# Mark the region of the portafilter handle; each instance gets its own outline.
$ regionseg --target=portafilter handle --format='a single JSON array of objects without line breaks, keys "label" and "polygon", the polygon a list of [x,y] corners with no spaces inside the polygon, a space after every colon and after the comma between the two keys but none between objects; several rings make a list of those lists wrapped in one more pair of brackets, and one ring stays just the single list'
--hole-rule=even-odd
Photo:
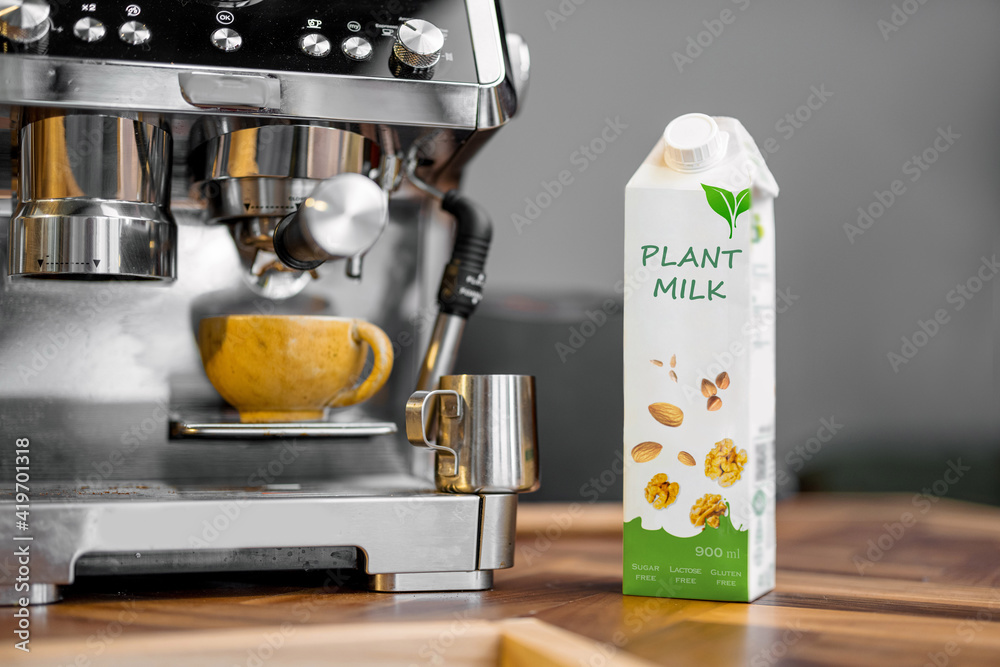
[{"label": "portafilter handle", "polygon": [[273,239],[275,252],[283,264],[292,269],[305,271],[314,269],[329,260],[348,259],[347,276],[360,279],[362,258],[380,237],[388,222],[388,197],[376,182],[360,174],[344,173],[322,181],[296,211],[283,219],[274,232]]}]

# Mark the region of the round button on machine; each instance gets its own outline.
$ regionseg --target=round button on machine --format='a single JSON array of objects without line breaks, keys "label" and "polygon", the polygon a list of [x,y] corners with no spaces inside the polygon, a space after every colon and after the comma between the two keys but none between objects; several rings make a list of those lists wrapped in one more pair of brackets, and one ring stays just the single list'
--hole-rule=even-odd
[{"label": "round button on machine", "polygon": [[82,41],[90,43],[97,42],[104,38],[106,34],[106,28],[102,22],[89,16],[78,20],[73,27],[73,32],[76,37]]},{"label": "round button on machine", "polygon": [[299,47],[305,54],[315,57],[326,57],[331,51],[331,44],[327,37],[319,33],[306,33],[299,38]]},{"label": "round button on machine", "polygon": [[119,38],[126,43],[135,46],[145,44],[150,41],[152,35],[150,30],[145,24],[138,21],[128,21],[120,26],[118,32]]},{"label": "round button on machine", "polygon": [[229,28],[219,28],[212,33],[211,40],[215,47],[226,52],[232,52],[238,50],[242,44],[242,36],[236,31]]},{"label": "round button on machine", "polygon": [[373,50],[371,43],[363,37],[357,36],[353,36],[346,39],[342,44],[342,49],[345,55],[349,58],[356,61],[362,61],[367,60],[371,57]]}]

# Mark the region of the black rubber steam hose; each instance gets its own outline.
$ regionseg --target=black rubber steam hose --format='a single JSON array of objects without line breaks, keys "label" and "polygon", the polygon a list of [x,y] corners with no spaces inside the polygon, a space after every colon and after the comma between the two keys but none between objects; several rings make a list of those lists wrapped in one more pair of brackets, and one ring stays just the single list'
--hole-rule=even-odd
[{"label": "black rubber steam hose", "polygon": [[489,215],[482,207],[463,196],[456,190],[450,190],[442,199],[442,209],[454,216],[456,223],[456,236],[451,258],[445,269],[438,297],[441,312],[468,318],[482,299],[482,292],[485,282],[485,265],[492,236],[492,225]]}]

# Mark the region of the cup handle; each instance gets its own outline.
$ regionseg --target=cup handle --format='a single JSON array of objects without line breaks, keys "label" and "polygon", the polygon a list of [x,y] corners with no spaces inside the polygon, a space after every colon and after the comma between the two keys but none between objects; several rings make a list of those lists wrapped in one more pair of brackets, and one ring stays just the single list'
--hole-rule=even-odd
[{"label": "cup handle", "polygon": [[464,416],[465,406],[464,398],[457,392],[452,390],[433,390],[431,391],[417,391],[412,394],[407,401],[405,411],[405,419],[407,438],[414,446],[425,447],[430,449],[450,453],[454,458],[453,474],[458,470],[459,462],[459,455],[456,450],[436,443],[428,439],[425,428],[429,400],[438,396],[446,396],[453,397],[454,401],[444,405],[440,416],[461,420]]},{"label": "cup handle", "polygon": [[338,395],[330,403],[330,407],[340,407],[357,404],[366,400],[376,393],[384,384],[389,377],[392,370],[394,358],[391,341],[385,333],[378,327],[368,322],[355,319],[354,324],[358,337],[372,348],[374,357],[374,365],[368,377],[361,384]]}]

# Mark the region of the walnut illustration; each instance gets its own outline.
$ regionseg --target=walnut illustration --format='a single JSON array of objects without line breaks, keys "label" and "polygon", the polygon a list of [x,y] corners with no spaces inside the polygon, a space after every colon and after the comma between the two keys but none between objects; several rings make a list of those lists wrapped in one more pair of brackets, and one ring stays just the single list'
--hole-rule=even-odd
[{"label": "walnut illustration", "polygon": [[706,494],[692,506],[690,514],[690,520],[694,526],[707,526],[718,529],[720,518],[727,511],[727,507],[720,494]]},{"label": "walnut illustration", "polygon": [[676,483],[669,483],[667,474],[663,473],[655,474],[645,488],[645,499],[657,509],[662,509],[673,503],[676,499],[679,492],[679,485]]},{"label": "walnut illustration", "polygon": [[706,457],[705,464],[705,473],[708,478],[715,480],[723,487],[731,486],[741,479],[742,470],[747,461],[747,455],[746,450],[737,450],[731,439],[726,438],[716,444]]}]

